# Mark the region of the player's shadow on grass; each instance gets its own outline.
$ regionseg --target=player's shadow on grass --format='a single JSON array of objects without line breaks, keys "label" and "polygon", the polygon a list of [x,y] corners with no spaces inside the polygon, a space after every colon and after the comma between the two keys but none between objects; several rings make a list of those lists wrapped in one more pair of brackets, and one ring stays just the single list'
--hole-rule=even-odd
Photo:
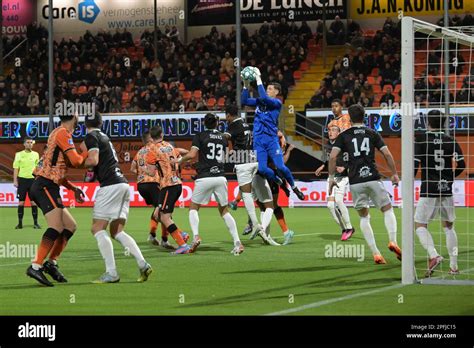
[{"label": "player's shadow on grass", "polygon": [[[318,238],[325,240],[329,240],[339,242],[341,242],[340,237],[341,236],[336,233],[334,234],[322,234],[318,235]],[[357,240],[363,240],[363,237],[355,235],[356,236],[352,236],[347,242],[342,242],[345,243],[350,243],[350,241]]]},{"label": "player's shadow on grass", "polygon": [[[78,282],[58,283],[54,283],[55,287],[48,287],[33,283],[31,284],[8,284],[0,285],[0,290],[14,290],[37,289],[51,289],[65,287],[74,286],[82,286],[87,285],[100,287],[102,284],[96,284],[92,283],[93,278],[91,281],[85,282]],[[133,279],[127,280],[123,280],[121,279],[119,284],[142,284]],[[115,284],[110,284],[113,285]]]},{"label": "player's shadow on grass", "polygon": [[[176,308],[189,307],[187,308],[198,307],[217,306],[221,305],[241,303],[259,300],[267,300],[269,297],[269,293],[277,291],[284,291],[293,290],[302,287],[331,287],[338,284],[342,281],[347,283],[348,281],[344,279],[367,275],[367,270],[365,269],[360,272],[353,272],[349,274],[346,273],[341,275],[329,278],[315,280],[303,283],[295,284],[273,288],[265,289],[221,298],[219,299],[214,299],[186,305],[182,305]],[[395,268],[397,266],[388,266],[375,269],[371,272],[371,276],[375,273],[382,272]],[[370,279],[356,281],[365,284],[371,284],[372,280]],[[400,278],[392,278],[393,282],[399,282]],[[384,284],[390,283],[390,278],[386,278]],[[329,269],[326,267],[320,267],[320,269]],[[351,290],[358,291],[359,287]],[[378,286],[369,288],[374,289],[378,288]],[[231,272],[228,274],[236,273],[238,272]],[[313,294],[318,295],[317,291]],[[259,295],[265,295],[260,298]]]},{"label": "player's shadow on grass", "polygon": [[344,265],[340,265],[322,266],[302,267],[298,268],[282,269],[259,269],[249,270],[230,272],[222,272],[222,274],[258,274],[262,273],[266,274],[271,273],[288,273],[303,272],[307,272],[324,271],[333,269],[335,270],[339,270],[343,268],[359,268],[360,266],[356,264],[348,264]]}]

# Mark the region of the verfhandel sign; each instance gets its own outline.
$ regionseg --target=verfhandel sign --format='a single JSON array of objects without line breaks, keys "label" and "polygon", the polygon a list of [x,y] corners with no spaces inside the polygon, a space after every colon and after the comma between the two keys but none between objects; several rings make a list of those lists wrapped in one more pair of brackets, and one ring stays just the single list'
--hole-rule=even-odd
[{"label": "verfhandel sign", "polygon": [[[314,21],[323,17],[323,0],[240,0],[241,8],[241,19],[242,23],[261,23],[274,20],[280,21],[283,17],[290,21]],[[235,24],[236,20],[235,13],[235,0],[188,0],[188,25],[193,26]],[[343,19],[347,18],[347,10],[346,6],[347,0],[329,0],[327,7],[327,18],[332,20],[335,16],[339,16]]]},{"label": "verfhandel sign", "polygon": [[[123,140],[140,138],[143,132],[156,125],[160,125],[163,129],[165,136],[175,139],[183,139],[190,138],[204,129],[203,120],[206,113],[197,113],[175,114],[172,113],[168,114],[138,114],[116,115],[103,115],[103,124],[102,131],[112,139],[118,139]],[[49,120],[47,116],[36,116],[32,117],[15,118],[9,117],[0,118],[0,141],[9,141],[22,139],[27,136],[39,141],[44,140],[48,137],[48,126]],[[86,130],[82,118],[72,136],[79,139],[84,138]],[[219,130],[224,131],[226,126],[223,120],[225,114],[221,113],[216,113],[222,120],[219,125]],[[60,120],[57,116],[55,119],[55,127],[59,124]]]}]

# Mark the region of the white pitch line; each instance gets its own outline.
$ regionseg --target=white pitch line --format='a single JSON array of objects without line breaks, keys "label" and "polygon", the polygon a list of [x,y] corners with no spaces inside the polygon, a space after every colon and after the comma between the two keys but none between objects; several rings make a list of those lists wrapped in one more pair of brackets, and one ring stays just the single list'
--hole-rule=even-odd
[{"label": "white pitch line", "polygon": [[[269,316],[273,316],[284,315],[297,312],[302,311],[307,309],[320,307],[329,304],[339,302],[351,299],[373,294],[387,291],[405,286],[405,285],[400,283],[390,286],[381,288],[359,293],[344,296],[320,301],[297,307],[290,309],[280,311],[266,314],[264,315]],[[463,271],[464,274],[474,271],[474,268],[472,268],[467,270]],[[439,276],[427,279],[442,279],[442,275]]]},{"label": "white pitch line", "polygon": [[267,316],[275,316],[284,315],[288,314],[302,311],[308,309],[320,307],[325,305],[343,301],[351,299],[365,296],[383,292],[390,290],[399,288],[405,286],[401,284],[396,284],[391,286],[380,288],[373,290],[344,296],[336,298],[329,299],[316,302],[293,308],[276,312],[265,314]]}]

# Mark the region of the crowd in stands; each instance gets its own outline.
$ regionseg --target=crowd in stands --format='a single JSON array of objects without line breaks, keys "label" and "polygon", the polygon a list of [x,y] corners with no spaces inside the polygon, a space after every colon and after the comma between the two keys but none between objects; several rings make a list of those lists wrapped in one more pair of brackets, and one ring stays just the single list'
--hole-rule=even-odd
[{"label": "crowd in stands", "polygon": [[[158,45],[156,60],[154,49],[154,33],[146,30],[139,39],[134,40],[131,33],[125,29],[114,32],[99,31],[96,35],[88,31],[77,40],[65,39],[54,43],[54,101],[95,102],[100,112],[177,112],[224,108],[226,104],[235,103],[236,91],[235,30],[226,35],[213,27],[208,35],[193,40],[188,44],[184,44],[176,27],[166,27],[157,31]],[[242,27],[242,66],[250,65],[259,66],[265,81],[279,81],[283,88],[283,99],[287,95],[289,87],[294,84],[293,73],[305,59],[307,43],[312,36],[311,28],[304,21],[300,26],[283,19],[279,22],[264,23],[255,33],[249,33],[246,27]],[[0,76],[0,113],[5,115],[48,114],[48,32],[41,24],[33,23],[27,29],[28,51],[21,57],[21,65],[14,65],[13,69],[6,69],[4,76]],[[14,47],[19,38],[15,38],[15,42],[9,42],[7,47]]]},{"label": "crowd in stands", "polygon": [[[177,28],[167,26],[157,31],[158,47],[155,60],[154,33],[148,30],[135,40],[130,32],[124,29],[113,32],[101,31],[95,34],[88,31],[77,40],[65,39],[54,43],[54,101],[95,102],[100,112],[163,112],[200,111],[224,108],[228,104],[236,102],[235,31],[226,34],[213,27],[209,34],[184,44]],[[381,30],[364,32],[358,23],[352,20],[343,21],[337,16],[327,29],[327,44],[332,45],[347,44],[348,52],[334,62],[332,69],[322,80],[318,89],[307,104],[306,108],[329,108],[334,98],[342,99],[344,104],[360,103],[368,107],[400,101],[400,50],[401,22],[387,18]],[[22,37],[3,37],[4,53],[16,47],[20,48],[9,58],[20,57],[19,61],[15,60],[5,61],[5,74],[0,76],[0,114],[7,115],[48,114],[48,32],[42,25],[35,23],[27,27],[27,43],[22,44]],[[283,17],[280,22],[263,23],[253,34],[242,26],[242,67],[249,65],[260,67],[264,81],[276,81],[282,85],[282,98],[286,99],[289,88],[295,84],[294,74],[308,55],[308,41],[319,43],[323,35],[323,21],[318,21],[314,35],[307,23],[288,23]],[[440,103],[444,101],[444,88],[437,63],[442,63],[441,50],[431,50],[427,59],[431,65],[429,71],[416,72],[415,97],[418,102]],[[458,67],[450,66],[451,73],[466,76],[460,81],[456,81],[456,90],[451,93],[451,99],[459,102],[468,101],[473,85],[465,58],[453,48],[451,59],[458,58]],[[472,14],[463,17],[455,16],[450,19],[451,26],[468,26],[474,24]]]},{"label": "crowd in stands", "polygon": [[[401,21],[396,22],[389,17],[385,22],[382,29],[374,32],[363,33],[359,24],[351,20],[347,20],[347,30],[342,22],[336,25],[334,20],[329,29],[328,43],[342,43],[344,34],[349,47],[346,55],[336,59],[331,70],[321,82],[319,87],[306,105],[306,108],[330,108],[332,100],[336,98],[341,99],[346,107],[357,102],[366,107],[389,105],[400,101],[401,93],[401,62],[400,58],[401,44]],[[437,104],[444,103],[444,82],[441,78],[441,70],[442,51],[431,46],[427,65],[416,71],[415,90],[415,101],[420,103]],[[457,47],[451,43],[449,59],[453,62],[455,57],[458,64],[450,66],[450,74],[456,75],[456,83],[451,79],[449,88],[451,102],[463,102],[472,101],[471,93],[474,93],[474,82],[472,78],[474,70],[468,71],[469,67],[465,58],[466,47]],[[474,26],[474,19],[472,15],[468,14],[462,18],[456,15],[450,19],[449,26]],[[427,40],[417,40],[417,48],[422,49]],[[317,31],[318,38],[322,36],[323,27],[320,21]],[[443,26],[443,18],[437,24]],[[437,45],[442,41],[438,40]]]}]

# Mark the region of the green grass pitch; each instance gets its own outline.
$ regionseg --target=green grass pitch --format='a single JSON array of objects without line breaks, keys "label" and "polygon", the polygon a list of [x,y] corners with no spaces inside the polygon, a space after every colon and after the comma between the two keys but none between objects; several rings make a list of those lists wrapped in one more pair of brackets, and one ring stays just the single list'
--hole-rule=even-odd
[{"label": "green grass pitch", "polygon": [[[67,284],[56,284],[54,288],[43,288],[24,274],[30,259],[0,258],[0,315],[261,315],[275,313],[300,315],[474,315],[474,290],[473,286],[420,285],[400,286],[400,262],[387,249],[388,236],[383,226],[383,218],[380,212],[372,210],[372,222],[379,248],[387,260],[388,265],[375,265],[359,229],[348,244],[363,245],[365,249],[365,261],[349,258],[328,258],[326,252],[333,242],[344,245],[339,239],[339,231],[325,208],[305,208],[285,209],[288,224],[296,233],[293,245],[274,247],[262,245],[260,240],[250,241],[242,237],[246,252],[237,257],[230,254],[232,244],[230,236],[216,209],[202,209],[200,213],[202,244],[195,255],[172,255],[160,248],[153,247],[146,242],[150,212],[149,208],[132,208],[126,230],[134,237],[154,270],[149,282],[135,283],[138,273],[134,258],[125,256],[120,244],[113,242],[121,281],[117,284],[97,285],[90,283],[103,272],[104,266],[95,241],[90,232],[91,209],[78,208],[71,210],[78,223],[78,230],[60,260],[61,269],[69,280]],[[25,208],[24,230],[16,230],[16,208],[0,208],[0,244],[38,244],[43,231],[32,229],[30,210]],[[467,261],[468,253],[474,255],[473,237],[468,249],[468,209],[457,209],[460,252],[460,270],[474,267],[474,261],[469,265]],[[189,231],[187,209],[177,209],[174,214],[175,221],[184,231]],[[240,231],[246,224],[245,209],[240,208],[234,213]],[[281,241],[281,233],[275,219],[271,227],[274,238]],[[351,209],[352,220],[355,227],[359,225],[355,212]],[[448,256],[443,239],[442,255]],[[443,265],[444,272],[449,265],[446,260]],[[424,261],[420,260],[416,266],[423,267]],[[44,218],[39,221],[45,227]],[[400,218],[400,209],[395,210]],[[437,233],[434,241],[440,240]]]}]

